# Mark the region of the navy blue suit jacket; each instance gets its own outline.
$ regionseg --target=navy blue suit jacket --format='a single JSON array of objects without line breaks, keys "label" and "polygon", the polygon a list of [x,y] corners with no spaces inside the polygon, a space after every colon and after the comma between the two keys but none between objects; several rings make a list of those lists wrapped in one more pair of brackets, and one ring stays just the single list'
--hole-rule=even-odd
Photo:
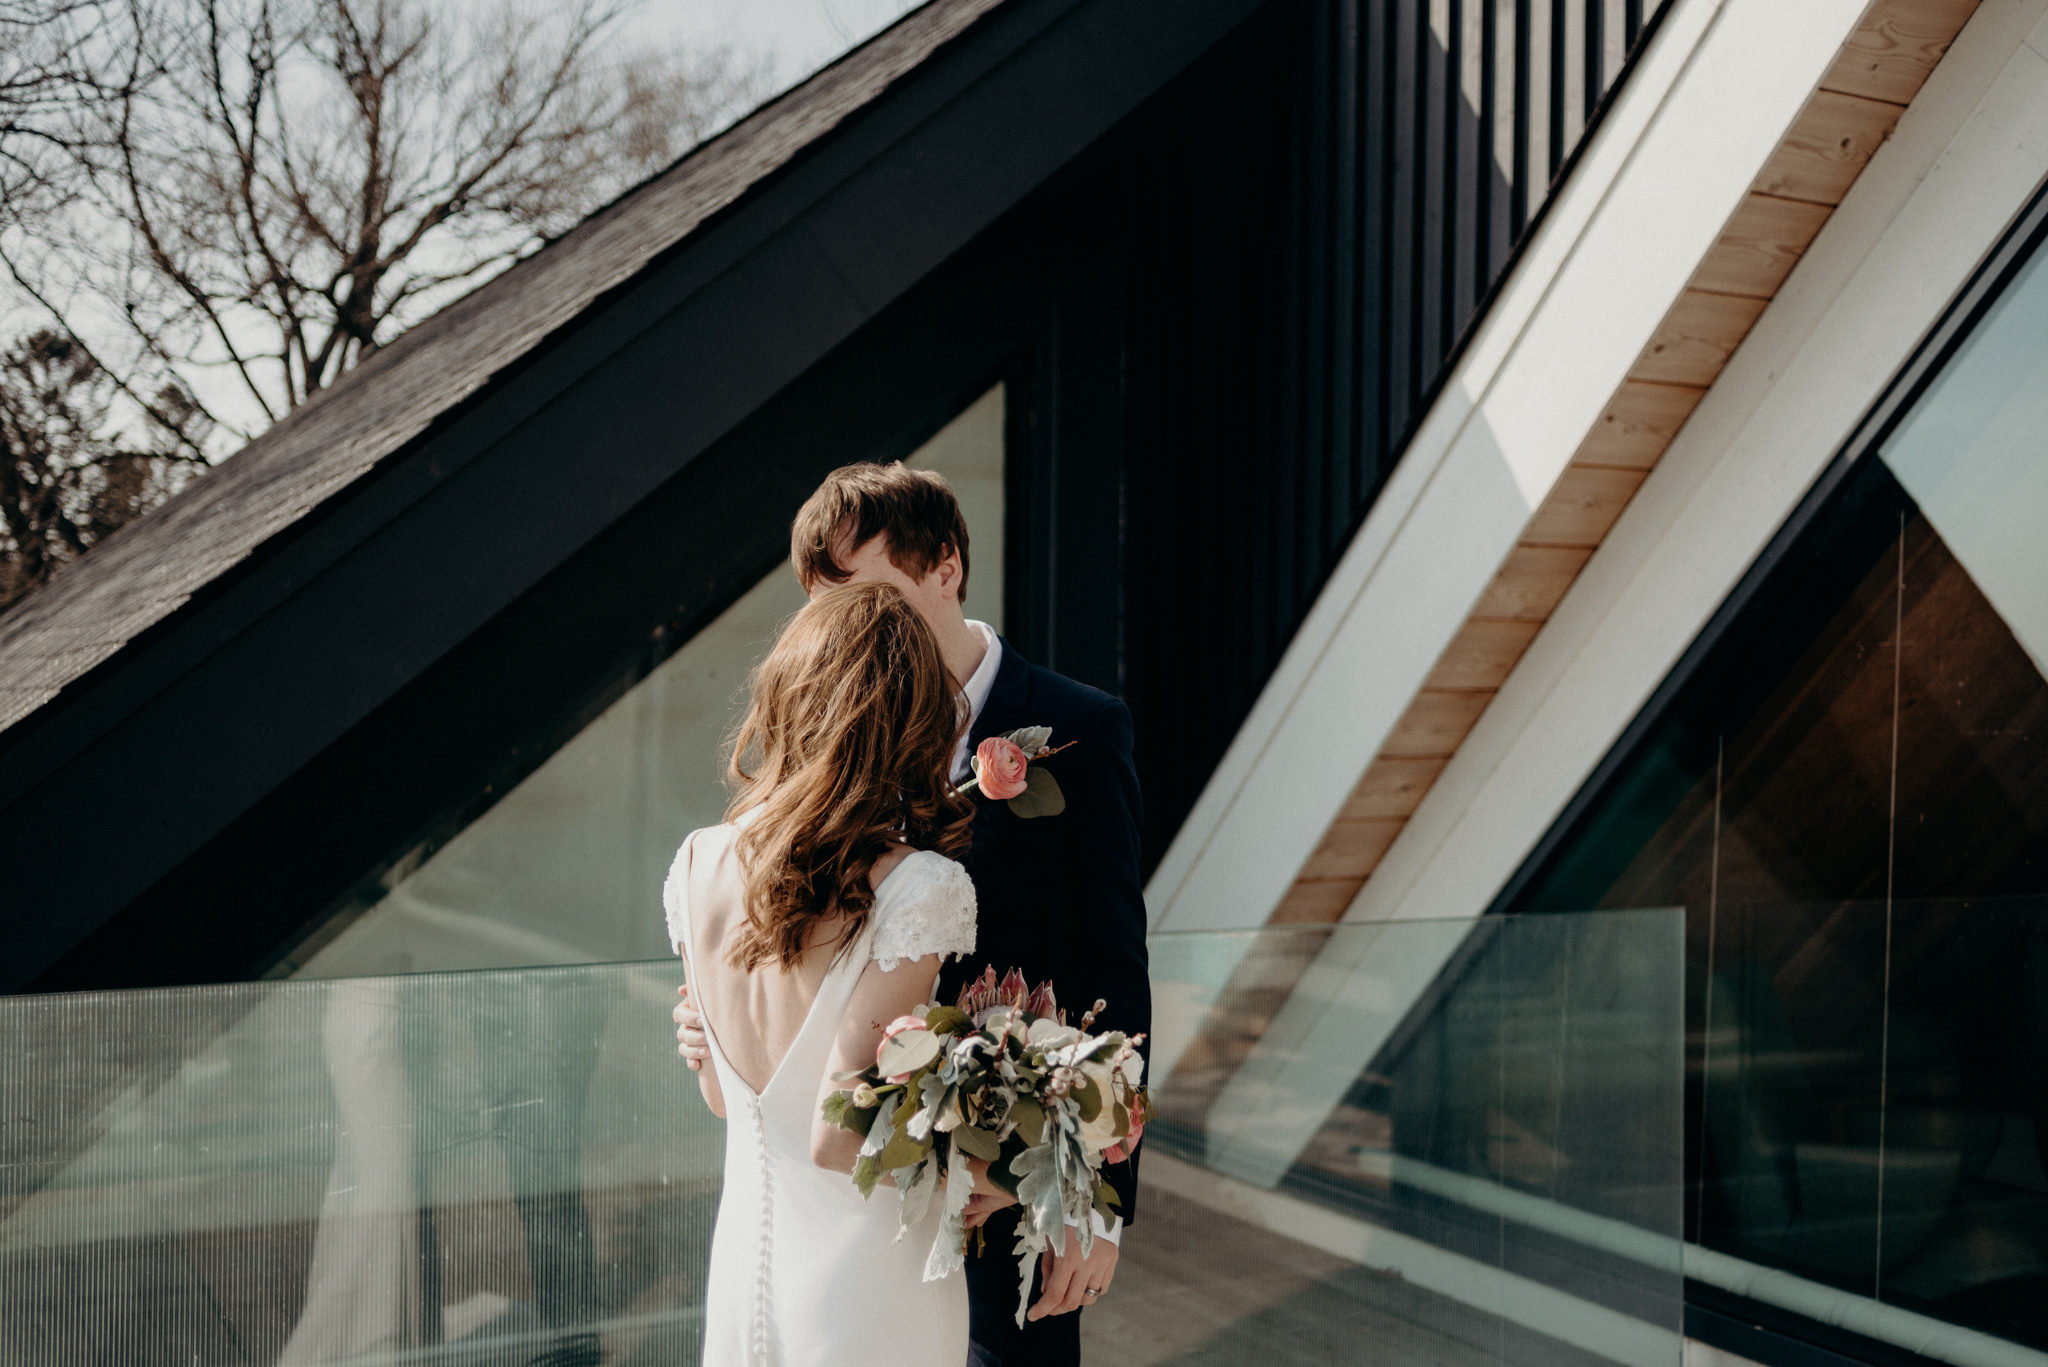
[{"label": "navy blue suit jacket", "polygon": [[[1051,980],[1070,1023],[1076,1024],[1097,998],[1107,1003],[1096,1027],[1136,1033],[1150,1030],[1151,1000],[1146,947],[1146,918],[1139,875],[1141,805],[1133,758],[1133,726],[1128,708],[1117,698],[1027,662],[1006,640],[994,685],[970,732],[970,744],[1029,726],[1051,726],[1050,746],[1075,745],[1043,761],[1066,797],[1066,810],[1055,816],[1021,819],[1004,803],[977,794],[973,844],[965,862],[975,885],[978,906],[977,945],[972,956],[947,964],[942,974],[940,1001],[953,1001],[963,983],[992,965],[999,976],[1014,966],[1032,985]],[[1127,1223],[1135,1213],[1135,1159],[1104,1168]]]}]

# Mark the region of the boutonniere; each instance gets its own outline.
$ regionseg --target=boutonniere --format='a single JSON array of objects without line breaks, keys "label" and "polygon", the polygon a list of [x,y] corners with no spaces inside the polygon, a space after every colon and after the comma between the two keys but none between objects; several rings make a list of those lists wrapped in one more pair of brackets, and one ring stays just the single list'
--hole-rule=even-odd
[{"label": "boutonniere", "polygon": [[1036,763],[1077,743],[1050,747],[1051,727],[1033,726],[982,740],[971,760],[974,776],[959,790],[964,793],[978,787],[988,798],[1007,801],[1012,811],[1022,818],[1057,815],[1065,809],[1065,798],[1054,776]]}]

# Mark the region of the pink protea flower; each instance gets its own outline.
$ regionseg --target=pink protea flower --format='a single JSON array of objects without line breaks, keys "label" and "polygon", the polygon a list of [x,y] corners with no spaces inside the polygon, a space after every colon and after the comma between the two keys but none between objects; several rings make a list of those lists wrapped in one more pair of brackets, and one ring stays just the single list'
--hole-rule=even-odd
[{"label": "pink protea flower", "polygon": [[995,736],[982,740],[974,755],[974,768],[981,790],[991,799],[1000,801],[1018,797],[1028,786],[1028,760],[1022,749],[1007,738]]},{"label": "pink protea flower", "polygon": [[996,989],[997,981],[994,967],[990,964],[979,977],[963,985],[956,1003],[957,1008],[969,1017],[978,1019],[980,1013],[997,1005]]},{"label": "pink protea flower", "polygon": [[1057,1016],[1058,1009],[1051,982],[1044,982],[1032,990],[1019,970],[1012,968],[999,981],[993,966],[987,966],[981,976],[964,985],[955,1004],[978,1028],[985,1024],[989,1014],[998,1007],[1043,1016]]},{"label": "pink protea flower", "polygon": [[1064,1016],[1057,1003],[1052,983],[1047,981],[1041,983],[1023,1003],[1023,1010],[1035,1016],[1057,1019],[1064,1022]]}]

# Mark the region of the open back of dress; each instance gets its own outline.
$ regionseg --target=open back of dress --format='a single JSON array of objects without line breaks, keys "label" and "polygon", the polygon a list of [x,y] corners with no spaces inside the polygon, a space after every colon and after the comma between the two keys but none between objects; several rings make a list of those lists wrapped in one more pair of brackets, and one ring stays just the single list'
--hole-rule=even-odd
[{"label": "open back of dress", "polygon": [[[735,852],[737,829],[727,825],[694,832],[679,851],[663,892],[671,943],[685,949],[727,1112],[724,1184],[710,1262],[702,1361],[709,1367],[800,1367],[858,1360],[862,1348],[888,1344],[888,1361],[908,1367],[959,1367],[968,1350],[968,1311],[963,1278],[926,1283],[922,1275],[940,1215],[935,1203],[922,1228],[898,1238],[897,1200],[889,1187],[864,1200],[845,1173],[826,1171],[811,1161],[811,1132],[836,1034],[859,978],[871,962],[892,969],[901,960],[973,949],[974,900],[971,882],[960,865],[928,850],[912,853],[879,885],[867,925],[844,953],[814,949],[815,987],[803,971],[778,982],[747,983],[730,973],[709,972],[699,993],[695,966],[725,955],[725,936],[743,922],[743,885]],[[752,1061],[758,1089],[733,1067],[725,1045]]]}]

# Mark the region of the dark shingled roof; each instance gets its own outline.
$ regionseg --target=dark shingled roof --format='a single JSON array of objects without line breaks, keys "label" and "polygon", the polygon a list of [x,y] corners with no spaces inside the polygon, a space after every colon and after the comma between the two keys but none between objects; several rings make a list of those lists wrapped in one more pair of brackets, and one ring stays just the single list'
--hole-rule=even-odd
[{"label": "dark shingled roof", "polygon": [[0,616],[0,731],[14,726],[186,605],[193,596],[427,431],[438,417],[476,395],[612,290],[627,281],[851,115],[862,109],[1002,0],[933,0],[869,42],[694,151],[671,168],[374,354],[323,395],[281,422],[161,509],[132,525]]}]

